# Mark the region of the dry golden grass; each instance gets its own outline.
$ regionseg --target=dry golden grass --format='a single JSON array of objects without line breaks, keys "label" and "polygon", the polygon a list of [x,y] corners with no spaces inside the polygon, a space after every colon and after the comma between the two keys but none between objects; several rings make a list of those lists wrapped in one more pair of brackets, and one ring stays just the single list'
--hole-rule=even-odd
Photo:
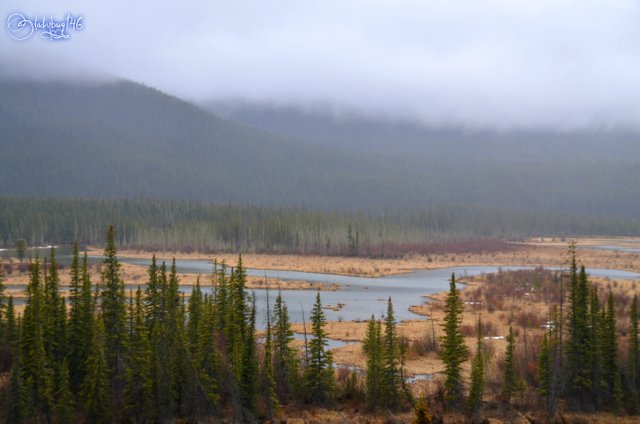
[{"label": "dry golden grass", "polygon": [[[310,256],[250,254],[243,255],[243,261],[246,267],[279,270],[291,270],[365,276],[376,276],[408,272],[413,270],[465,265],[560,266],[566,265],[567,241],[540,240],[536,239],[515,250],[502,252],[434,255],[428,258],[410,255],[401,259],[380,259]],[[494,336],[507,336],[509,317],[516,313],[547,313],[548,305],[532,302],[517,302],[506,298],[501,308],[490,313],[482,307],[468,306],[463,314],[463,326],[474,326],[478,315],[495,330]],[[432,303],[412,306],[412,312],[425,316],[425,320],[404,321],[399,327],[400,333],[411,341],[419,340],[435,328],[436,337],[440,335],[443,310],[440,304],[446,293],[430,296]],[[587,250],[579,250],[579,259],[593,268],[610,268],[640,271],[640,254]],[[362,340],[368,324],[353,322],[328,322],[327,327],[328,337],[339,340]],[[435,354],[422,357],[409,357],[406,370],[411,374],[435,373],[441,370],[443,366]],[[364,366],[364,360],[359,343],[335,349],[334,354],[337,363]],[[237,255],[203,255],[195,253],[154,252],[158,258],[199,259],[224,261],[233,265],[237,260]],[[127,284],[144,284],[146,277],[146,268],[123,263],[122,275]],[[268,279],[269,288],[317,290],[328,287],[316,283],[283,281]],[[475,288],[483,283],[478,279],[470,284],[463,292],[463,300],[475,299]],[[28,275],[14,273],[8,277],[6,284],[28,284]],[[153,252],[129,251],[119,251],[120,257],[151,258]],[[579,245],[616,244],[610,239],[579,239]],[[616,290],[629,296],[632,290],[629,284],[601,281],[602,286],[617,284]],[[181,285],[193,285],[198,277],[194,274],[179,274]],[[265,288],[264,278],[249,277],[248,288]],[[488,340],[487,343],[494,344],[496,352],[502,352],[506,343],[502,340]],[[92,267],[92,279],[99,282],[99,274],[96,267]],[[62,282],[68,281],[68,268],[61,271]],[[640,243],[640,239],[621,239],[620,243]],[[468,346],[475,347],[473,334],[467,337]],[[302,333],[302,325],[294,323],[294,331]],[[209,276],[202,276],[201,285],[209,284]],[[530,334],[542,333],[542,329],[529,329]],[[337,289],[336,285],[328,289]]]},{"label": "dry golden grass", "polygon": [[[516,266],[561,266],[566,265],[565,261],[568,241],[556,241],[535,239],[525,243],[517,244],[517,248],[499,252],[488,252],[453,254],[441,254],[428,256],[410,255],[396,259],[362,258],[307,255],[242,254],[244,266],[251,268],[277,270],[291,270],[356,276],[373,277],[405,273],[422,269],[432,269],[456,266],[489,265]],[[640,272],[640,253],[587,250],[579,250],[580,259],[592,268],[620,269]],[[234,254],[224,254],[206,255],[197,253],[125,251],[118,252],[121,257],[142,258],[150,258],[154,253],[158,258],[195,259],[224,261],[228,264],[236,264],[238,256]],[[577,239],[579,246],[596,245],[601,244],[627,246],[631,245],[635,246],[640,245],[640,239],[625,238],[615,239],[591,239]],[[101,254],[97,249],[91,253]]]},{"label": "dry golden grass", "polygon": [[[513,251],[486,254],[436,255],[428,258],[411,256],[401,259],[342,258],[318,256],[270,255],[242,255],[246,267],[280,270],[295,270],[349,275],[376,276],[408,272],[413,270],[465,265],[542,266],[566,266],[567,241],[545,240],[530,240],[524,247]],[[479,314],[492,331],[491,336],[506,336],[510,319],[516,314],[531,314],[546,318],[550,305],[525,298],[506,298],[501,300],[500,307],[489,311],[485,304],[465,306],[461,326],[471,327],[473,331],[466,331],[465,341],[473,354],[475,345],[474,327]],[[430,304],[415,305],[410,310],[426,318],[399,323],[399,333],[414,343],[435,330],[436,337],[441,336],[441,324],[444,316],[443,303],[446,291],[430,296]],[[388,422],[390,417],[368,415],[359,410],[329,411],[322,409],[293,407],[282,412],[283,422],[328,423],[377,423]],[[623,269],[640,272],[640,254],[589,250],[578,250],[579,260],[592,268]],[[327,322],[326,330],[329,338],[347,341],[359,341],[364,338],[367,322]],[[406,374],[439,374],[444,367],[435,352],[423,355],[409,354],[406,364]],[[367,362],[359,342],[332,350],[336,363],[364,368]],[[601,423],[618,422],[623,423],[640,422],[636,419],[599,413],[594,415],[564,414],[561,422]],[[636,290],[635,284],[628,281],[611,281],[600,279],[592,279],[600,288],[612,290],[616,295],[631,297]],[[128,284],[144,283],[146,279],[145,267],[123,264],[122,276]],[[463,301],[477,300],[486,283],[481,276],[470,280],[462,295]],[[270,279],[268,283],[270,287],[309,289],[318,290],[317,284],[301,282],[287,282]],[[213,256],[190,254],[157,253],[158,258],[201,259],[211,260]],[[485,340],[494,352],[494,361],[502,356],[506,346],[506,340]],[[492,423],[524,422],[521,414],[504,418],[497,412],[487,421]],[[27,285],[28,275],[15,273],[7,277],[6,284]],[[579,245],[614,244],[610,239],[579,239]],[[413,387],[414,393],[433,390],[432,382],[418,382]],[[121,251],[121,257],[151,258],[152,253]],[[181,285],[195,284],[196,274],[180,274]],[[466,422],[466,417],[458,415],[444,415],[444,422]],[[252,288],[263,288],[265,282],[260,278],[251,278],[248,286]],[[414,414],[407,412],[395,416],[398,422],[411,422]],[[233,265],[238,258],[234,255],[214,255],[219,259]],[[526,330],[532,338],[543,333],[544,329],[532,327]],[[620,239],[619,243],[636,246],[640,239]],[[68,268],[61,272],[62,282],[68,281]],[[293,331],[303,333],[302,324],[293,324]],[[92,267],[92,279],[99,282],[97,269]],[[524,330],[515,324],[514,330],[519,336]],[[296,339],[294,345],[302,349],[303,341]],[[209,279],[205,275],[200,283],[207,284]],[[619,324],[626,325],[624,319]],[[18,305],[20,311],[24,306]]]},{"label": "dry golden grass", "polygon": [[391,422],[404,423],[412,423],[414,414],[410,411],[398,412],[394,413],[392,417],[387,413],[372,414],[357,407],[351,408],[347,405],[339,410],[329,410],[308,405],[296,405],[287,405],[280,413],[279,422],[289,424],[343,424],[347,423],[362,424],[386,424]]},{"label": "dry golden grass", "polygon": [[[337,290],[339,286],[336,284],[324,284],[305,281],[299,281],[283,280],[275,278],[267,278],[252,276],[247,276],[247,288],[252,289],[265,289],[263,288],[290,290],[314,290],[318,291]],[[130,285],[138,284],[145,285],[148,277],[146,267],[137,265],[125,264],[121,264],[120,272],[125,284]],[[205,286],[210,285],[210,276],[206,275],[200,276],[196,274],[188,273],[179,273],[178,275],[181,286],[190,286],[195,285],[198,278],[200,278],[200,285]],[[26,287],[29,281],[29,277],[28,273],[20,273],[14,272],[6,277],[5,282],[6,285],[18,285]],[[61,288],[64,296],[68,294],[68,285],[70,280],[69,267],[60,270]],[[96,266],[92,266],[90,271],[92,280],[95,283],[100,281],[100,274]],[[24,295],[24,289],[19,289],[7,290],[7,295],[11,293],[15,297],[19,297]]]}]

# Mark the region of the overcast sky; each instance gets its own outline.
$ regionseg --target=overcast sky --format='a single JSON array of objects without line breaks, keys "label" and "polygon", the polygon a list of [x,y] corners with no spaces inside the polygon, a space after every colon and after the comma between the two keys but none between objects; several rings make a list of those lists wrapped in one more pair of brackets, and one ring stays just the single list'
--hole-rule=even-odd
[{"label": "overcast sky", "polygon": [[290,104],[322,104],[380,114],[416,118],[432,123],[463,124],[478,126],[633,126],[640,129],[640,2],[608,0],[592,1],[535,0],[531,1],[435,1],[261,0],[193,1],[133,0],[3,0],[0,7],[4,29],[10,12],[18,10],[29,16],[46,13],[60,19],[68,12],[84,15],[84,29],[62,42],[52,42],[34,37],[25,41],[13,41],[5,30],[0,33],[0,72],[43,78],[55,77],[88,78],[96,74],[118,76],[145,83],[166,92],[194,100],[235,98]]}]

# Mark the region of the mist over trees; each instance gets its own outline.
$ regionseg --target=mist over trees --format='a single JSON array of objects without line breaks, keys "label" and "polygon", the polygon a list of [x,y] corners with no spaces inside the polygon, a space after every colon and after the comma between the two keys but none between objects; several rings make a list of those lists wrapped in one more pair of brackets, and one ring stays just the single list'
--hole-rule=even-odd
[{"label": "mist over trees", "polygon": [[[621,130],[541,131],[468,131],[462,128],[427,128],[405,123],[388,123],[373,119],[338,120],[338,125],[319,115],[300,120],[300,113],[277,112],[259,120],[240,119],[261,129],[217,117],[202,108],[130,81],[84,84],[0,81],[0,195],[132,198],[142,196],[158,199],[185,200],[333,210],[419,211],[423,209],[443,206],[492,207],[552,214],[572,214],[612,218],[640,219],[640,169],[636,160],[640,155],[637,133]],[[56,108],[50,108],[41,98],[56,98]],[[273,117],[274,126],[262,125]]]}]

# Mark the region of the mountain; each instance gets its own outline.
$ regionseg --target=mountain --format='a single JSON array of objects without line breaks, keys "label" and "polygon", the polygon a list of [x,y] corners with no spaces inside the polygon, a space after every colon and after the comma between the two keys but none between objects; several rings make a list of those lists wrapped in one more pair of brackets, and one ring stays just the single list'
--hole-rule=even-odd
[{"label": "mountain", "polygon": [[341,205],[377,206],[409,196],[407,190],[403,195],[401,184],[408,174],[399,173],[379,158],[299,143],[294,139],[275,135],[222,119],[191,104],[147,87],[127,81],[99,84],[44,83],[5,81],[0,83],[0,194],[54,196],[129,197],[143,195],[148,197],[272,205],[291,204],[319,207]]},{"label": "mountain", "polygon": [[537,211],[626,218],[640,218],[640,144],[636,133],[620,131],[545,132],[521,131],[474,131],[458,128],[432,128],[413,123],[349,115],[334,116],[324,112],[247,105],[204,108],[130,81],[102,83],[41,82],[6,80],[0,82],[0,195],[128,198],[142,196],[154,198],[274,206],[303,206],[316,209],[346,209],[367,211],[414,210],[441,205],[491,206],[514,211]]},{"label": "mountain", "polygon": [[225,101],[215,100],[201,104],[204,108],[231,120],[285,136],[293,137],[329,148],[339,148],[385,156],[387,160],[401,162],[404,170],[414,172],[433,183],[426,195],[430,200],[476,204],[508,208],[621,217],[640,217],[640,133],[635,130],[612,128],[590,128],[571,130],[537,129],[520,129],[500,130],[426,125],[415,121],[369,116],[355,112],[333,112],[329,107],[303,107],[241,101]]},{"label": "mountain", "polygon": [[460,163],[475,163],[479,161],[518,162],[544,162],[563,161],[608,162],[613,161],[636,162],[640,153],[640,134],[636,131],[627,131],[619,129],[582,129],[578,130],[526,129],[497,130],[444,126],[431,126],[415,121],[379,116],[371,116],[356,112],[334,112],[331,108],[319,106],[302,107],[241,101],[226,101],[214,100],[202,103],[202,107],[224,118],[270,132],[313,142],[324,146],[348,148],[357,151],[371,151],[383,154],[397,154],[406,156],[407,152],[424,160],[434,159]]}]

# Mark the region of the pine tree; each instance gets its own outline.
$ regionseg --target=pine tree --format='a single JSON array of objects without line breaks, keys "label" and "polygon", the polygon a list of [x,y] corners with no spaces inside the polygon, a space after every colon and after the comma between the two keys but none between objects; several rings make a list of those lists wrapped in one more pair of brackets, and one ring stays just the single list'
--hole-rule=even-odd
[{"label": "pine tree", "polygon": [[152,376],[154,396],[154,402],[156,414],[159,420],[171,420],[175,409],[173,389],[172,355],[168,322],[167,301],[168,282],[165,262],[164,261],[161,265],[157,274],[159,291],[158,294],[158,307],[156,311],[157,319],[152,320],[151,335],[152,357],[153,366],[152,369]]},{"label": "pine tree", "polygon": [[60,368],[60,382],[57,384],[58,388],[55,394],[55,402],[54,411],[55,421],[59,423],[69,423],[75,421],[75,404],[73,395],[71,391],[68,363],[65,358]]},{"label": "pine tree", "polygon": [[267,287],[267,324],[264,347],[262,373],[262,383],[263,397],[267,411],[267,416],[272,422],[279,407],[279,403],[276,393],[276,386],[275,375],[273,366],[272,343],[272,332],[271,317],[269,299],[269,292]]},{"label": "pine tree", "polygon": [[126,417],[132,421],[141,423],[152,419],[152,407],[153,385],[151,377],[152,355],[149,340],[142,297],[142,291],[139,286],[133,303],[130,309],[130,321],[132,322],[130,344],[130,358],[126,372]]},{"label": "pine tree", "polygon": [[178,413],[180,407],[183,403],[183,396],[185,392],[185,379],[188,372],[187,343],[184,328],[184,310],[182,300],[179,291],[179,279],[177,273],[175,258],[173,258],[169,275],[167,288],[165,292],[166,316],[167,323],[166,334],[168,345],[168,358],[171,386],[170,384],[174,408],[173,414]]},{"label": "pine tree", "polygon": [[20,351],[18,350],[14,358],[11,370],[11,376],[9,400],[9,409],[7,413],[7,423],[20,423],[28,414],[28,413],[32,408],[27,404],[29,397],[26,391],[24,376],[22,372],[23,368]]},{"label": "pine tree", "polygon": [[256,415],[257,403],[256,395],[258,391],[258,364],[255,335],[255,324],[256,314],[255,297],[252,295],[252,306],[249,313],[249,320],[244,340],[244,348],[242,354],[242,359],[240,381],[240,397],[243,408],[243,416],[247,419]]},{"label": "pine tree", "polygon": [[569,320],[569,334],[567,351],[568,383],[569,392],[575,402],[579,405],[589,405],[589,396],[592,388],[593,348],[595,341],[591,339],[591,332],[589,326],[589,284],[584,266],[580,266],[580,272],[576,270],[575,247],[573,244],[570,276],[571,274],[571,306]]},{"label": "pine tree", "polygon": [[203,315],[203,319],[199,321],[197,341],[193,355],[194,367],[196,371],[197,387],[197,391],[202,400],[206,412],[210,414],[217,409],[220,399],[220,384],[219,380],[222,373],[221,357],[218,350],[215,323],[215,306],[212,298],[205,297],[202,303],[204,308]]},{"label": "pine tree", "polygon": [[463,399],[463,382],[461,374],[461,364],[467,360],[468,350],[464,342],[464,338],[460,330],[461,318],[463,307],[455,281],[455,275],[452,275],[450,282],[450,289],[445,302],[445,314],[443,326],[444,334],[441,338],[441,348],[439,352],[440,357],[445,365],[445,372],[446,378],[444,386],[445,392],[445,399],[448,407],[453,408],[459,406]]},{"label": "pine tree", "polygon": [[187,328],[188,334],[190,352],[197,352],[198,346],[198,341],[202,324],[204,318],[203,313],[203,298],[200,286],[200,280],[198,276],[195,286],[192,289],[192,293],[189,299],[188,318],[188,324]]},{"label": "pine tree", "polygon": [[398,364],[399,351],[396,324],[391,298],[388,298],[387,313],[385,319],[385,328],[383,344],[384,344],[383,354],[382,390],[381,395],[385,405],[390,408],[394,409],[398,407],[399,399],[400,378]]},{"label": "pine tree", "polygon": [[91,331],[93,310],[90,280],[88,288],[84,285],[89,278],[86,254],[82,265],[80,263],[77,243],[74,243],[72,262],[70,270],[71,284],[70,297],[69,295],[70,310],[68,326],[69,346],[69,371],[72,390],[76,394],[79,390],[81,382],[84,378],[84,367],[89,351],[91,340]]},{"label": "pine tree", "polygon": [[220,378],[222,374],[222,360],[218,349],[215,324],[215,305],[212,299],[207,297],[202,301],[205,308],[203,315],[203,319],[199,322],[197,351],[193,358],[196,363],[194,369],[199,370],[197,377],[200,383],[198,387],[205,406],[205,410],[210,413],[217,408],[220,401],[220,395],[221,387]]},{"label": "pine tree", "polygon": [[304,390],[305,400],[309,402],[313,401],[319,404],[327,403],[333,399],[335,385],[335,381],[333,363],[331,352],[326,349],[327,343],[327,336],[324,327],[326,321],[322,307],[319,293],[317,293],[316,300],[313,307],[311,315],[312,337],[309,343],[309,362],[304,372]]},{"label": "pine tree", "polygon": [[227,270],[226,265],[223,261],[218,267],[218,263],[214,261],[214,267],[211,278],[213,287],[214,302],[216,311],[215,322],[216,331],[224,340],[225,345],[229,343],[228,336],[230,313],[230,305],[229,282],[227,276]]},{"label": "pine tree", "polygon": [[5,311],[4,333],[6,344],[7,354],[11,360],[17,354],[19,335],[19,327],[16,316],[13,297],[11,294],[8,298],[6,312]]},{"label": "pine tree", "polygon": [[628,361],[628,384],[629,402],[633,413],[638,413],[640,406],[639,392],[640,388],[640,344],[638,318],[638,304],[637,295],[634,294],[630,310],[629,344]]},{"label": "pine tree", "polygon": [[538,357],[538,368],[537,372],[538,392],[543,400],[546,411],[549,418],[553,418],[555,414],[561,392],[561,384],[564,378],[562,367],[562,354],[560,342],[560,327],[559,323],[560,315],[556,308],[552,307],[550,315],[550,324],[544,335]]},{"label": "pine tree", "polygon": [[294,337],[289,320],[288,308],[279,292],[275,300],[273,320],[274,326],[273,331],[274,347],[273,351],[275,380],[279,400],[283,402],[289,399],[297,388],[298,384],[298,362],[296,356],[296,350],[291,347]]},{"label": "pine tree", "polygon": [[[66,309],[65,302],[60,293],[59,287],[60,281],[57,262],[55,254],[55,250],[52,246],[50,256],[50,263],[49,272],[45,274],[45,282],[43,296],[42,318],[43,322],[43,333],[45,349],[48,364],[54,372],[54,380],[57,384],[61,379],[60,373],[61,371],[60,366],[65,356],[65,349],[67,345],[66,336]],[[60,388],[55,387],[56,391]]]},{"label": "pine tree", "polygon": [[96,301],[92,292],[92,284],[89,267],[87,252],[85,251],[83,258],[81,269],[81,282],[80,305],[80,320],[82,324],[79,329],[83,335],[81,344],[83,345],[83,353],[82,357],[85,363],[90,351],[91,342],[93,338],[94,322],[93,322],[96,309]]},{"label": "pine tree", "polygon": [[111,421],[110,394],[110,388],[109,377],[112,373],[109,369],[109,363],[106,356],[106,347],[107,337],[105,333],[105,328],[102,315],[98,315],[94,321],[94,325],[91,349],[90,354],[87,359],[86,370],[87,373],[81,387],[81,397],[87,421],[93,423],[108,423]]},{"label": "pine tree", "polygon": [[518,387],[518,381],[516,372],[514,359],[515,347],[515,337],[513,333],[512,325],[510,323],[509,329],[509,333],[506,340],[507,344],[504,361],[504,371],[503,380],[502,397],[505,402],[509,403],[512,397],[515,393]]},{"label": "pine tree", "polygon": [[622,403],[622,393],[620,373],[618,367],[617,356],[618,350],[618,346],[615,305],[612,292],[609,292],[604,322],[603,343],[603,371],[609,403],[616,411],[620,411]]},{"label": "pine tree", "polygon": [[21,377],[22,393],[24,397],[21,403],[25,406],[25,416],[35,419],[43,415],[49,419],[53,400],[52,373],[47,364],[47,357],[45,349],[45,327],[43,317],[43,298],[40,267],[37,257],[30,267],[30,280],[27,289],[27,299],[22,321],[22,327],[20,339],[20,353],[22,368],[20,373]]},{"label": "pine tree", "polygon": [[368,405],[371,410],[375,410],[381,403],[381,393],[383,365],[382,356],[382,336],[381,323],[375,319],[373,314],[368,324],[365,337],[363,341],[362,347],[367,359],[365,395]]},{"label": "pine tree", "polygon": [[542,342],[538,358],[538,368],[537,372],[538,390],[539,395],[545,400],[545,404],[549,406],[552,389],[553,379],[552,358],[548,335],[545,332]]},{"label": "pine tree", "polygon": [[[226,329],[225,333],[227,345],[231,359],[232,369],[236,378],[240,379],[243,374],[242,368],[244,360],[243,354],[245,350],[247,330],[247,318],[251,313],[247,306],[246,294],[245,290],[246,278],[241,256],[240,255],[237,266],[233,272],[229,284],[229,296],[228,307],[225,307],[229,317],[225,318],[226,324]],[[239,379],[237,384],[241,384]]]},{"label": "pine tree", "polygon": [[591,338],[594,341],[592,349],[592,359],[591,364],[592,368],[591,375],[592,386],[590,399],[594,409],[599,409],[602,404],[602,399],[606,396],[606,392],[604,378],[604,347],[605,333],[603,311],[600,310],[600,306],[597,289],[593,286],[591,290],[589,315]]},{"label": "pine tree", "polygon": [[144,304],[145,302],[145,314],[147,321],[147,325],[150,330],[154,327],[155,323],[160,319],[161,297],[160,291],[159,272],[156,261],[156,257],[154,253],[150,266],[147,271],[148,277],[145,293]]},{"label": "pine tree", "polygon": [[478,316],[476,352],[472,362],[471,377],[471,383],[469,397],[469,409],[472,414],[478,411],[481,404],[485,386],[484,377],[484,363],[485,361],[483,349],[482,332],[482,325],[481,318]]},{"label": "pine tree", "polygon": [[69,367],[71,375],[76,375],[80,367],[78,358],[79,354],[78,349],[78,340],[81,324],[80,308],[81,300],[81,282],[82,278],[81,273],[78,246],[76,241],[73,247],[72,260],[70,268],[69,319],[68,323],[69,335],[69,343],[71,351],[69,355],[70,360]]},{"label": "pine tree", "polygon": [[107,238],[101,270],[101,281],[102,317],[105,330],[105,350],[110,376],[111,386],[114,393],[120,395],[124,384],[128,336],[127,331],[125,299],[124,284],[120,275],[120,264],[116,256],[115,233],[114,226],[110,226],[107,233]]}]

